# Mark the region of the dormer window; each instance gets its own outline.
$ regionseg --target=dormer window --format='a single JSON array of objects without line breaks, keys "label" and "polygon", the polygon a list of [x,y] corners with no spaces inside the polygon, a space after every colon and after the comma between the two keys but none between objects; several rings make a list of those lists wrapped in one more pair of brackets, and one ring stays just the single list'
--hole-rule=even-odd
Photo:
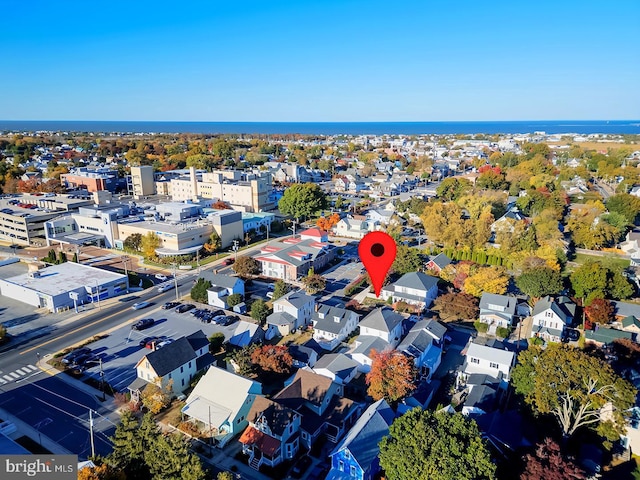
[{"label": "dormer window", "polygon": [[334,316],[334,321],[335,323],[339,323],[340,321],[340,317],[338,316]]}]

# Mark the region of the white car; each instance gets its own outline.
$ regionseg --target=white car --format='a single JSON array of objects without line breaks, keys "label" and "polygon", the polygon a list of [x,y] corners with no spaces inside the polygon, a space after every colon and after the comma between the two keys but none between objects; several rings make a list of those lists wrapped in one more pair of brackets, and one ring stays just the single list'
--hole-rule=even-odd
[{"label": "white car", "polygon": [[151,303],[147,301],[143,301],[143,302],[134,303],[131,308],[134,310],[137,310],[142,309],[151,305]]},{"label": "white car", "polygon": [[161,281],[167,281],[168,279],[168,277],[166,275],[162,274],[157,274],[156,273],[155,278]]},{"label": "white car", "polygon": [[165,283],[158,286],[157,290],[160,294],[161,293],[171,290],[173,288],[173,284],[171,283]]}]

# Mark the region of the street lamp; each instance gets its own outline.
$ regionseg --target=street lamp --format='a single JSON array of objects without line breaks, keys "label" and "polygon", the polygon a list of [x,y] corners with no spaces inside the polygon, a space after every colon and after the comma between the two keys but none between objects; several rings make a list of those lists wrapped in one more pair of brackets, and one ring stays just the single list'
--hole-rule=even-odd
[{"label": "street lamp", "polygon": [[100,292],[97,279],[94,278],[93,280],[95,284],[96,288],[97,299],[98,309],[101,310],[100,301]]},{"label": "street lamp", "polygon": [[237,254],[239,247],[239,242],[236,238],[236,240],[233,240],[233,246],[232,248],[235,253],[235,260],[237,260]]}]

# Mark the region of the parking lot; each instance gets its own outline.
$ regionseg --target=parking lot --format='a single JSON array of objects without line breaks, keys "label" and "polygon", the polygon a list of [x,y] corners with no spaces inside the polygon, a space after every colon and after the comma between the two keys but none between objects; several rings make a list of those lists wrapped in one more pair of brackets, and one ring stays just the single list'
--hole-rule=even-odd
[{"label": "parking lot", "polygon": [[[229,339],[238,324],[235,322],[225,327],[211,323],[203,323],[189,312],[181,313],[176,313],[174,309],[164,310],[159,305],[148,309],[140,310],[136,320],[144,318],[153,318],[155,322],[152,326],[142,330],[133,330],[129,324],[109,333],[108,337],[88,345],[99,360],[92,362],[92,366],[86,370],[85,374],[98,380],[100,379],[100,367],[104,373],[104,381],[110,385],[114,391],[125,391],[127,386],[137,377],[135,366],[138,361],[152,350],[139,346],[142,340],[152,337],[158,337],[162,339],[175,339],[189,335],[199,330],[203,331],[207,337],[217,332],[221,332]],[[208,308],[213,311],[217,308],[200,304],[194,304],[199,308]],[[248,317],[239,315],[240,319],[252,321]],[[228,310],[227,315],[236,315]]]}]

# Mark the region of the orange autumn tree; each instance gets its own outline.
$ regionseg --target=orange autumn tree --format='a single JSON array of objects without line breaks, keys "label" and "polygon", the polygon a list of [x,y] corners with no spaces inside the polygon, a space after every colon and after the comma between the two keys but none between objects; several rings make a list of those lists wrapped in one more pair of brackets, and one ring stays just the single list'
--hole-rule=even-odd
[{"label": "orange autumn tree", "polygon": [[321,217],[317,220],[316,224],[321,230],[330,231],[340,220],[340,215],[334,212],[331,216],[327,217]]},{"label": "orange autumn tree", "polygon": [[86,467],[78,472],[78,480],[125,480],[126,476],[124,472],[115,469],[106,464],[102,464],[94,467]]},{"label": "orange autumn tree", "polygon": [[264,345],[254,350],[251,355],[251,362],[254,364],[259,366],[264,372],[287,373],[290,371],[293,364],[293,359],[286,346],[268,345]]},{"label": "orange autumn tree", "polygon": [[368,387],[367,393],[376,401],[383,398],[390,403],[395,403],[405,397],[415,389],[414,379],[416,375],[416,370],[413,363],[408,357],[397,351],[388,349],[380,352],[372,350],[371,355],[372,361],[371,370],[366,376],[365,380]]}]

